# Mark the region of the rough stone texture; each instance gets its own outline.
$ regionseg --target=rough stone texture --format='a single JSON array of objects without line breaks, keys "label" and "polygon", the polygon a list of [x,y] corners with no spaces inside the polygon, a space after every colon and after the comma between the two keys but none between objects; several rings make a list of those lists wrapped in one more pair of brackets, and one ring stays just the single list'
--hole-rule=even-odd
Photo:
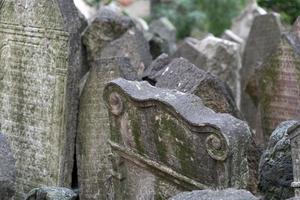
[{"label": "rough stone texture", "polygon": [[252,129],[256,130],[255,135],[255,140],[258,145],[262,147],[265,145],[262,131],[261,126],[261,117],[258,111],[258,100],[257,96],[258,92],[258,89],[254,81],[258,77],[254,70],[259,67],[276,49],[280,41],[281,31],[281,25],[278,16],[274,14],[263,15],[257,16],[254,20],[245,49],[243,57],[243,66],[241,72],[241,77],[242,95],[241,110],[250,126]]},{"label": "rough stone texture", "polygon": [[295,196],[294,200],[299,199],[300,199],[300,173],[299,156],[300,158],[299,149],[299,144],[300,126],[300,122],[298,121],[297,123],[293,123],[295,124],[291,127],[290,127],[288,132],[291,145],[291,149],[293,168],[293,181],[290,186],[294,188]]},{"label": "rough stone texture", "polygon": [[107,110],[102,99],[103,90],[106,83],[116,78],[121,77],[131,80],[137,80],[137,75],[128,58],[122,57],[118,58],[99,59],[92,67],[86,79],[86,82],[80,99],[79,118],[77,141],[77,158],[80,193],[80,199],[92,199],[99,200],[104,199],[111,194],[110,174],[111,164],[108,156],[110,152],[110,148],[107,142],[109,138],[109,123]]},{"label": "rough stone texture", "polygon": [[15,193],[16,170],[15,167],[15,160],[12,153],[11,148],[6,138],[3,134],[0,133],[0,199],[3,200],[9,200]]},{"label": "rough stone texture", "polygon": [[246,151],[250,135],[249,129],[245,122],[237,119],[228,114],[218,114],[203,105],[200,98],[194,95],[171,90],[153,87],[146,82],[136,82],[117,79],[107,85],[104,92],[104,98],[110,112],[111,136],[110,144],[113,151],[112,157],[114,172],[115,199],[167,199],[182,191],[209,188],[246,187],[249,175]]},{"label": "rough stone texture", "polygon": [[138,73],[139,79],[141,79],[144,71],[150,65],[152,61],[152,57],[149,50],[149,46],[142,32],[138,30],[135,28],[131,28],[119,38],[113,41],[104,47],[100,57],[102,58],[119,57],[126,57],[130,58],[131,65],[135,68]]},{"label": "rough stone texture", "polygon": [[194,64],[198,67],[213,74],[218,76],[219,78],[227,83],[233,92],[236,102],[239,107],[240,103],[240,77],[239,72],[241,68],[241,59],[239,51],[240,46],[236,43],[211,36],[209,36],[200,41],[195,39],[191,39],[185,40],[185,42],[179,49],[175,54],[175,57],[181,57],[185,58]]},{"label": "rough stone texture", "polygon": [[[148,68],[144,71],[143,78],[145,80],[147,80],[151,82],[151,80],[155,81],[155,78],[160,75],[161,75],[161,70],[162,70],[170,63],[172,59],[166,54],[162,54],[154,60]],[[156,83],[157,82],[153,82],[152,85],[155,85]]]},{"label": "rough stone texture", "polygon": [[228,40],[239,44],[241,45],[241,52],[243,52],[243,48],[245,41],[240,37],[230,30],[225,30],[225,31],[222,36],[222,39]]},{"label": "rough stone texture", "polygon": [[[155,86],[163,88],[174,89],[185,93],[189,93],[194,94],[200,97],[203,102],[205,106],[210,108],[216,112],[221,113],[228,113],[238,118],[242,118],[241,114],[237,108],[234,98],[230,89],[227,84],[215,76],[198,68],[187,60],[183,58],[176,58],[150,78],[152,80],[156,83]],[[154,71],[158,70],[154,68]]]},{"label": "rough stone texture", "polygon": [[245,41],[247,41],[248,37],[253,21],[256,16],[267,14],[267,12],[263,9],[257,5],[256,1],[252,1],[242,12],[238,17],[233,20],[231,30],[233,32]]},{"label": "rough stone texture", "polygon": [[71,190],[67,188],[51,187],[45,187],[41,188],[37,188],[30,191],[26,198],[26,200],[76,200],[78,197],[78,195],[74,192]]},{"label": "rough stone texture", "polygon": [[168,46],[165,53],[171,54],[175,52],[176,50],[176,29],[172,23],[165,17],[162,17],[162,18],[152,21],[149,26],[149,32],[153,34],[157,35],[165,41],[167,42]]},{"label": "rough stone texture", "polygon": [[296,35],[300,33],[295,32],[284,34],[279,41],[279,45],[275,52],[264,62],[259,70],[258,85],[260,90],[259,95],[260,100],[259,105],[261,115],[263,132],[266,140],[270,134],[281,121],[292,119],[300,119],[300,91],[299,87],[300,81],[299,79],[300,71],[299,67],[300,63],[300,38]]},{"label": "rough stone texture", "polygon": [[24,195],[33,188],[42,185],[59,185],[70,186],[73,166],[74,143],[76,127],[78,102],[78,81],[81,68],[81,43],[80,35],[84,25],[79,17],[77,9],[71,0],[33,0],[29,1],[19,0],[1,0],[0,5],[0,63],[1,67],[0,74],[0,116],[1,131],[7,136],[12,148],[13,154],[16,159],[17,177],[16,191],[18,192],[17,199],[24,199]]},{"label": "rough stone texture", "polygon": [[120,15],[116,13],[107,7],[102,7],[98,12],[97,10],[97,15],[92,19],[90,25],[86,29],[83,34],[83,42],[87,49],[87,53],[89,62],[93,62],[100,58],[101,52],[103,48],[109,43],[114,40],[120,37],[129,29],[134,26],[133,22],[129,17]]},{"label": "rough stone texture", "polygon": [[240,190],[229,188],[229,189],[213,191],[215,190],[202,190],[198,191],[186,192],[179,194],[174,197],[170,198],[170,200],[260,200],[254,196],[248,191],[244,190]]},{"label": "rough stone texture", "polygon": [[261,159],[259,169],[259,188],[265,197],[265,199],[269,199],[276,200],[286,199],[294,196],[294,191],[291,185],[293,178],[293,172],[291,152],[290,140],[288,136],[290,131],[291,126],[292,127],[299,122],[296,121],[287,121],[281,123],[272,134],[269,141],[268,146],[266,150]]}]

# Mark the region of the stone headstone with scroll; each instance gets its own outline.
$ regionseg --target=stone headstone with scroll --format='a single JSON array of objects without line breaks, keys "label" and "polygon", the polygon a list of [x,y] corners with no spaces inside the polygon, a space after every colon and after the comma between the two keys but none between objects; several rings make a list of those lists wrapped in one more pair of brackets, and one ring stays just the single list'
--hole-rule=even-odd
[{"label": "stone headstone with scroll", "polygon": [[112,148],[113,178],[115,199],[167,199],[182,191],[209,188],[245,187],[248,179],[248,168],[246,151],[250,135],[249,129],[246,123],[227,114],[218,114],[204,106],[200,98],[194,95],[171,90],[154,87],[146,82],[129,81],[122,79],[118,79],[109,83],[104,89],[104,98],[109,111],[111,130],[111,137],[109,142]]},{"label": "stone headstone with scroll", "polygon": [[24,194],[28,192],[33,188],[42,185],[58,186],[59,185],[70,186],[73,164],[74,146],[78,100],[78,81],[81,68],[81,32],[84,27],[72,0],[0,0],[0,7],[0,117],[1,131],[8,137],[16,162],[17,175],[16,182],[17,199],[24,199]]},{"label": "stone headstone with scroll", "polygon": [[85,85],[84,85],[80,99],[78,132],[77,135],[77,158],[80,193],[80,199],[94,199],[101,200],[112,194],[110,181],[111,172],[110,174],[111,167],[109,155],[110,153],[110,147],[107,142],[109,138],[109,124],[108,113],[102,97],[105,84],[114,79],[121,77],[131,80],[137,80],[137,75],[128,58],[118,57],[113,58],[101,59],[94,63],[87,76]]}]

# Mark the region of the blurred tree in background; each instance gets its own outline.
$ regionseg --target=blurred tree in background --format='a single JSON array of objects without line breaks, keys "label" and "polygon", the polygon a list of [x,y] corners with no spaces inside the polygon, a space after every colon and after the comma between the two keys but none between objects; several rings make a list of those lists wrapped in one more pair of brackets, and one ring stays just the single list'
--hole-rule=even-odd
[{"label": "blurred tree in background", "polygon": [[85,0],[86,3],[92,6],[99,4],[101,0]]},{"label": "blurred tree in background", "polygon": [[300,0],[258,0],[258,4],[261,6],[274,11],[280,13],[281,15],[282,20],[290,24],[292,24],[300,14]]}]

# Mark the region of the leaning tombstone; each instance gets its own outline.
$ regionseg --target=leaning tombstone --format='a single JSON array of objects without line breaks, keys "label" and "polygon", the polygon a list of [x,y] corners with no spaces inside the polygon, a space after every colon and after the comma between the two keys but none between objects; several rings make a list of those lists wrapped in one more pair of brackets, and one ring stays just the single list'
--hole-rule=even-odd
[{"label": "leaning tombstone", "polygon": [[282,30],[280,22],[278,15],[272,14],[263,15],[257,16],[254,20],[245,49],[243,57],[243,64],[241,72],[241,85],[242,89],[241,110],[245,117],[251,128],[256,130],[256,141],[260,146],[264,146],[263,137],[261,128],[261,124],[260,120],[255,120],[260,118],[258,110],[258,101],[256,97],[258,89],[256,85],[252,79],[256,79],[257,73],[256,75],[255,69],[259,67],[276,49],[280,41],[281,34]]},{"label": "leaning tombstone", "polygon": [[241,38],[245,41],[247,41],[248,37],[253,21],[256,16],[263,15],[267,14],[267,12],[262,8],[257,5],[256,0],[251,0],[251,1],[248,6],[244,9],[240,15],[233,20],[231,29],[230,30]]},{"label": "leaning tombstone", "polygon": [[292,119],[300,119],[300,103],[299,96],[300,92],[299,85],[300,84],[299,77],[299,71],[298,67],[300,62],[300,44],[299,29],[300,25],[296,22],[291,33],[283,34],[279,41],[278,46],[268,59],[265,60],[259,69],[257,74],[259,74],[258,78],[259,98],[259,109],[261,116],[263,134],[266,142],[270,134],[281,121]]},{"label": "leaning tombstone", "polygon": [[176,29],[172,23],[166,17],[162,17],[162,18],[152,21],[149,26],[149,32],[155,35],[157,35],[165,41],[166,41],[168,45],[167,48],[166,52],[163,53],[173,54],[176,50]]},{"label": "leaning tombstone", "polygon": [[164,88],[173,89],[186,93],[190,93],[200,97],[206,107],[208,107],[218,113],[228,113],[236,117],[241,119],[242,116],[237,107],[234,98],[230,89],[226,83],[222,81],[217,77],[211,74],[200,69],[191,63],[187,60],[183,58],[175,58],[167,65],[158,72],[153,75],[155,76],[150,76],[149,79],[154,81],[156,87]]},{"label": "leaning tombstone", "polygon": [[111,163],[109,157],[110,151],[110,147],[107,142],[109,138],[109,122],[107,110],[102,99],[103,90],[106,83],[116,78],[121,77],[131,80],[137,80],[137,73],[130,63],[129,58],[119,57],[114,58],[101,59],[95,62],[87,76],[85,85],[84,85],[80,99],[78,131],[77,136],[77,155],[78,177],[80,192],[80,199],[95,199],[99,200],[104,199],[112,193],[110,180],[111,172]]},{"label": "leaning tombstone", "polygon": [[134,27],[130,29],[117,39],[112,41],[104,47],[99,58],[123,57],[128,57],[130,60],[131,64],[135,69],[138,73],[139,80],[140,79],[141,79],[144,72],[151,63],[152,61],[152,57],[149,50],[149,46],[147,41],[144,36],[143,33]]},{"label": "leaning tombstone", "polygon": [[208,36],[201,40],[191,39],[185,41],[185,44],[182,45],[174,55],[174,57],[181,57],[185,58],[194,64],[198,67],[215,75],[227,83],[233,92],[236,102],[239,108],[240,102],[240,77],[239,72],[241,68],[240,46],[236,43],[211,36]]},{"label": "leaning tombstone", "polygon": [[129,17],[121,15],[115,12],[110,8],[104,6],[98,11],[96,15],[91,21],[89,25],[86,29],[83,34],[83,42],[87,49],[87,54],[89,62],[91,63],[95,61],[100,57],[102,49],[110,42],[120,37],[129,29],[134,26],[133,22]]},{"label": "leaning tombstone", "polygon": [[259,168],[259,188],[260,192],[264,197],[266,199],[286,199],[294,196],[294,190],[291,185],[293,181],[293,173],[294,175],[294,180],[297,181],[297,172],[294,165],[294,173],[293,170],[292,157],[294,158],[293,162],[296,164],[298,156],[297,153],[297,149],[294,149],[295,145],[292,138],[299,133],[299,121],[292,120],[280,123],[278,127],[274,130],[269,140],[268,145],[264,153],[261,158]]},{"label": "leaning tombstone", "polygon": [[54,1],[44,0],[19,1],[7,0],[1,0],[0,5],[0,63],[1,67],[0,74],[1,78],[0,83],[0,118],[1,130],[8,138],[11,143],[12,150],[15,157],[17,170],[16,199],[24,199],[24,195],[31,189],[40,185],[59,185],[70,186],[72,181],[73,158],[77,116],[78,96],[78,82],[82,59],[81,55],[82,51],[80,35],[84,25],[72,0],[58,0]]},{"label": "leaning tombstone", "polygon": [[246,123],[227,114],[218,114],[203,105],[200,98],[194,95],[171,90],[153,87],[146,82],[129,81],[122,79],[118,79],[109,83],[104,89],[104,98],[109,111],[111,130],[111,137],[109,142],[112,148],[113,178],[115,199],[167,199],[183,191],[199,189],[236,187],[241,188],[246,187],[248,179],[248,168],[246,151],[250,134],[249,128]]},{"label": "leaning tombstone", "polygon": [[240,45],[240,52],[242,56],[243,53],[245,44],[245,40],[244,40],[237,35],[233,32],[230,30],[225,30],[225,31],[222,36],[221,38],[227,40],[234,42]]},{"label": "leaning tombstone", "polygon": [[3,200],[9,200],[14,196],[15,192],[16,173],[15,164],[15,160],[12,153],[11,148],[6,138],[3,134],[0,133],[0,199]]},{"label": "leaning tombstone", "polygon": [[36,188],[30,191],[26,198],[26,200],[74,200],[78,199],[78,194],[77,194],[73,191],[71,189],[58,187],[44,187],[40,188]]}]

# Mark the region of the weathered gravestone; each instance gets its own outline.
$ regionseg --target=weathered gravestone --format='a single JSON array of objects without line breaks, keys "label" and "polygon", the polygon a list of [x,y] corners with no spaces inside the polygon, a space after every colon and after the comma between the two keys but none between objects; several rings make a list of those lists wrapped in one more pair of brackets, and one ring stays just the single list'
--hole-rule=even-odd
[{"label": "weathered gravestone", "polygon": [[76,8],[71,0],[33,0],[29,1],[17,0],[1,0],[0,5],[0,86],[0,115],[1,131],[7,135],[12,147],[13,153],[16,159],[17,177],[17,189],[19,199],[23,198],[25,193],[35,187],[42,185],[61,185],[70,186],[73,162],[74,146],[78,100],[78,81],[81,64],[81,42],[80,34],[83,28],[83,24],[79,16]]},{"label": "weathered gravestone", "polygon": [[97,10],[97,15],[92,19],[90,25],[86,29],[83,34],[83,42],[87,49],[87,53],[89,62],[91,63],[95,61],[100,57],[102,49],[109,43],[114,40],[120,37],[129,29],[135,25],[130,18],[126,16],[122,16],[116,13],[107,7],[102,7],[98,12]]},{"label": "weathered gravestone", "polygon": [[118,58],[113,58],[101,59],[94,63],[89,73],[80,98],[79,116],[79,120],[77,138],[77,160],[80,192],[80,199],[96,199],[94,200],[106,199],[107,195],[111,195],[111,185],[109,181],[111,173],[110,171],[112,167],[109,159],[110,147],[107,142],[109,138],[109,123],[107,110],[102,99],[103,90],[106,83],[116,78],[121,77],[131,80],[137,80],[137,73],[132,66],[128,58],[120,57]]},{"label": "weathered gravestone", "polygon": [[228,114],[218,114],[204,106],[200,98],[194,95],[172,90],[157,88],[152,86],[146,82],[136,82],[117,79],[107,85],[104,92],[104,98],[109,110],[111,129],[111,138],[110,143],[113,152],[112,157],[114,172],[114,179],[115,199],[165,199],[173,196],[182,191],[198,189],[237,187],[242,188],[246,186],[248,178],[248,168],[246,151],[250,134],[249,129],[245,122],[237,119]]},{"label": "weathered gravestone", "polygon": [[[293,31],[293,32],[285,34],[279,39],[279,44],[278,46],[268,59],[266,59],[259,69],[257,74],[259,74],[258,78],[259,96],[259,106],[262,122],[262,128],[265,141],[267,141],[270,134],[281,121],[293,119],[300,119],[300,91],[299,86],[300,82],[299,79],[300,71],[299,67],[300,63],[300,37],[296,34],[300,34]],[[295,26],[299,26],[300,24],[296,23]],[[296,31],[296,27],[292,28]]]},{"label": "weathered gravestone", "polygon": [[170,200],[259,200],[248,191],[244,190],[239,190],[231,188],[223,190],[221,190],[213,191],[215,190],[204,190],[188,192],[184,192],[175,196],[175,197],[170,198]]},{"label": "weathered gravestone", "polygon": [[150,65],[152,61],[152,57],[149,50],[149,46],[142,32],[137,29],[135,27],[130,29],[126,32],[119,38],[111,42],[104,47],[101,53],[100,58],[119,57],[126,57],[130,58],[131,65],[133,66],[138,73],[139,80],[140,79],[141,79],[144,71]]},{"label": "weathered gravestone", "polygon": [[194,64],[198,67],[213,74],[218,76],[219,78],[227,83],[233,92],[236,102],[239,107],[240,103],[240,77],[239,72],[241,68],[241,59],[239,51],[239,45],[233,42],[214,37],[215,36],[207,36],[201,41],[194,39],[189,39],[184,42],[186,43],[179,47],[178,51],[174,55],[174,57],[181,57],[185,58]]},{"label": "weathered gravestone", "polygon": [[6,138],[3,134],[0,133],[0,199],[3,200],[8,200],[12,198],[15,193],[16,169],[15,168],[15,160],[12,153],[11,148]]},{"label": "weathered gravestone", "polygon": [[[280,124],[274,131],[271,136],[269,140],[268,145],[263,155],[262,155],[259,167],[259,188],[260,192],[264,195],[265,199],[272,199],[277,200],[286,199],[290,197],[294,196],[294,191],[291,185],[293,178],[293,168],[292,161],[291,144],[293,144],[290,138],[294,133],[296,129],[294,128],[299,127],[299,121],[285,121]],[[294,173],[297,178],[297,174],[295,170]],[[298,156],[299,155],[295,154],[292,156]]]},{"label": "weathered gravestone", "polygon": [[167,48],[165,53],[173,54],[176,50],[176,29],[174,26],[166,17],[162,17],[162,18],[152,21],[149,26],[149,32],[153,34],[157,35],[165,41],[167,42]]},{"label": "weathered gravestone", "polygon": [[30,191],[26,198],[26,200],[74,200],[78,199],[78,194],[77,194],[73,191],[72,190],[67,188],[53,187],[43,187],[41,188],[36,188]]},{"label": "weathered gravestone", "polygon": [[233,20],[231,30],[233,32],[245,41],[247,41],[248,37],[253,21],[256,16],[263,15],[267,14],[267,12],[262,8],[258,6],[255,0],[251,1],[248,6],[244,9],[240,15]]},{"label": "weathered gravestone", "polygon": [[[175,89],[182,92],[194,94],[200,97],[206,107],[208,107],[218,113],[228,113],[238,118],[242,118],[241,114],[237,108],[234,98],[230,89],[227,84],[215,76],[198,68],[187,60],[183,58],[174,58],[169,64],[165,66],[159,71],[148,77],[149,79],[154,81],[156,87],[172,89]],[[153,70],[156,71],[156,68]]]}]

